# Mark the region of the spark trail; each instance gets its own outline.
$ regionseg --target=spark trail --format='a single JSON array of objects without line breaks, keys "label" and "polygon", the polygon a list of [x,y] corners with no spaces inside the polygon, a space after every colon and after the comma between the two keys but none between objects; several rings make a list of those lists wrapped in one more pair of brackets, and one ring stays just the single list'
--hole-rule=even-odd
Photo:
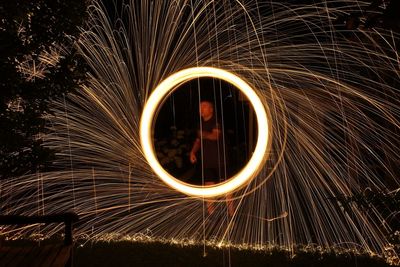
[{"label": "spark trail", "polygon": [[[38,214],[74,210],[82,216],[76,233],[95,239],[114,234],[119,238],[144,234],[160,239],[202,241],[204,223],[206,239],[217,242],[258,247],[279,246],[293,252],[298,245],[314,245],[327,250],[344,249],[381,255],[389,259],[397,257],[384,235],[388,230],[378,210],[366,211],[351,203],[345,210],[337,198],[361,192],[367,187],[384,192],[398,189],[399,139],[399,64],[396,46],[400,37],[395,33],[381,29],[340,29],[334,22],[340,16],[365,10],[366,4],[360,1],[326,1],[312,5],[290,5],[282,1],[132,1],[124,5],[116,4],[113,13],[95,0],[89,11],[90,17],[77,46],[91,68],[88,83],[71,96],[54,104],[54,116],[49,117],[49,126],[55,133],[46,137],[46,144],[59,152],[57,166],[65,170],[1,181],[2,209],[11,214]],[[143,106],[154,88],[170,75],[182,69],[198,66],[216,67],[232,72],[248,82],[262,99],[271,119],[271,145],[268,158],[260,173],[247,185],[234,193],[235,216],[227,218],[224,199],[217,200],[217,211],[203,221],[203,200],[182,194],[168,187],[152,172],[142,153],[139,137],[139,122]],[[28,234],[36,230],[28,227],[20,229],[9,228],[8,234]],[[61,228],[42,227],[41,232],[49,236],[59,232]]]}]

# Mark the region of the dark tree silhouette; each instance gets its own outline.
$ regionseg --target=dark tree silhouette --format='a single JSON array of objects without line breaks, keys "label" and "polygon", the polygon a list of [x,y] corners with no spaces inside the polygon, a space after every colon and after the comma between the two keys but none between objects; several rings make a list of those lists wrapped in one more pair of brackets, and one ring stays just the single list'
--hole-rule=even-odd
[{"label": "dark tree silhouette", "polygon": [[[12,177],[45,169],[49,167],[54,153],[42,145],[41,135],[46,132],[44,116],[49,113],[49,104],[55,97],[61,97],[77,88],[80,83],[84,81],[85,66],[73,49],[73,43],[79,32],[78,27],[82,25],[84,21],[88,4],[86,0],[38,0],[34,1],[22,0],[15,0],[11,1],[1,1],[0,6],[0,138],[0,178]],[[60,53],[60,46],[65,52],[56,60],[47,61]]]}]

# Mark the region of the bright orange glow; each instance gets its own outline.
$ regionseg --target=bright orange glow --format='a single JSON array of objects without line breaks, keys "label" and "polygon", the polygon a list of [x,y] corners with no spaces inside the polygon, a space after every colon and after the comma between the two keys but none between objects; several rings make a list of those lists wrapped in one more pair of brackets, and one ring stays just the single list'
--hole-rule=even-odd
[{"label": "bright orange glow", "polygon": [[[141,117],[140,126],[140,137],[142,149],[149,164],[155,173],[169,186],[181,192],[191,196],[204,197],[208,198],[223,195],[235,190],[246,184],[257,175],[267,155],[268,140],[269,132],[268,121],[265,108],[261,100],[252,88],[243,80],[239,77],[231,73],[221,69],[210,67],[196,67],[182,70],[170,76],[158,85],[151,95],[146,103]],[[202,77],[210,77],[223,80],[233,85],[243,93],[248,98],[254,109],[256,115],[258,127],[258,133],[256,146],[252,156],[247,164],[236,174],[226,181],[212,186],[196,186],[185,183],[170,175],[160,164],[156,157],[152,140],[152,129],[154,117],[160,105],[166,97],[176,89],[181,84],[196,78]]]}]

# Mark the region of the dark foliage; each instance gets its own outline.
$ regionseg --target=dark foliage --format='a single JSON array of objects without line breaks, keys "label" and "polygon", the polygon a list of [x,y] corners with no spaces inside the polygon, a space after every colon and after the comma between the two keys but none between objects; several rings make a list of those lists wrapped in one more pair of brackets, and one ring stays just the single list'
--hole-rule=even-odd
[{"label": "dark foliage", "polygon": [[379,191],[378,192],[367,189],[364,192],[355,194],[349,197],[343,196],[337,198],[344,210],[351,214],[351,205],[356,205],[362,210],[367,213],[371,213],[371,215],[373,211],[378,211],[380,215],[384,220],[382,222],[382,227],[386,228],[382,230],[387,232],[387,238],[389,242],[391,242],[397,252],[400,252],[400,213],[399,209],[400,205],[400,191],[397,190],[392,192],[387,193]]},{"label": "dark foliage", "polygon": [[[46,132],[44,115],[49,114],[49,103],[54,99],[75,90],[84,79],[85,66],[74,51],[72,44],[79,33],[78,26],[82,25],[85,19],[87,4],[86,0],[39,0],[35,1],[23,0],[15,0],[11,1],[1,1],[0,6],[0,138],[0,178],[12,177],[48,168],[54,153],[48,149],[43,147],[40,135]],[[57,60],[47,64],[42,58],[55,50],[60,46],[67,51]],[[31,71],[24,70],[25,67]],[[36,72],[31,70],[37,68]]]},{"label": "dark foliage", "polygon": [[189,161],[189,153],[192,145],[195,138],[195,133],[192,131],[187,129],[183,130],[177,128],[171,125],[170,130],[171,132],[168,137],[156,139],[154,142],[157,155],[158,159],[163,167],[176,177],[179,177],[192,168],[191,164]]},{"label": "dark foliage", "polygon": [[[400,1],[396,0],[369,0],[370,4],[367,8],[361,12],[352,12],[348,14],[338,17],[336,24],[342,24],[343,22],[345,28],[349,30],[354,30],[363,27],[367,29],[374,28],[380,28],[389,29],[400,33]],[[363,23],[361,18],[364,18]]]}]

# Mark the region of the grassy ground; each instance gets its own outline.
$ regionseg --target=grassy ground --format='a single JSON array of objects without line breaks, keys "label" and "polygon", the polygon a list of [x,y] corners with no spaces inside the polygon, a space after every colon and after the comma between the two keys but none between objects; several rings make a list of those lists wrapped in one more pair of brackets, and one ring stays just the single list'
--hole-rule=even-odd
[{"label": "grassy ground", "polygon": [[[300,252],[292,257],[286,252],[282,250],[264,251],[244,250],[240,250],[236,248],[226,249],[221,249],[210,247],[206,247],[206,256],[203,256],[204,251],[202,246],[184,246],[174,245],[157,242],[142,242],[120,241],[105,242],[101,241],[95,242],[81,240],[76,242],[73,253],[73,266],[77,267],[86,266],[94,266],[98,267],[105,266],[117,267],[132,266],[157,266],[186,267],[207,266],[218,267],[237,266],[244,267],[248,266],[279,267],[314,267],[318,266],[329,267],[388,267],[384,260],[376,257],[372,258],[366,255],[336,254],[332,253],[306,252]],[[63,239],[40,241],[25,240],[7,241],[0,238],[0,247],[5,246],[42,246],[48,244],[62,244]]]},{"label": "grassy ground", "polygon": [[215,267],[222,266],[241,266],[292,267],[298,267],[302,266],[307,267],[319,266],[330,267],[344,267],[348,266],[367,267],[380,266],[385,267],[389,266],[382,259],[365,256],[357,256],[346,254],[339,255],[327,253],[322,254],[318,253],[302,252],[290,257],[285,251],[272,251],[266,252],[232,249],[229,250],[225,249],[206,248],[207,255],[203,258],[203,247],[199,246],[188,246],[184,247],[159,243],[141,243],[121,241],[119,242],[106,242],[86,243],[84,247],[76,246],[74,253],[74,266],[172,266],[176,267],[185,266],[211,266]]}]

